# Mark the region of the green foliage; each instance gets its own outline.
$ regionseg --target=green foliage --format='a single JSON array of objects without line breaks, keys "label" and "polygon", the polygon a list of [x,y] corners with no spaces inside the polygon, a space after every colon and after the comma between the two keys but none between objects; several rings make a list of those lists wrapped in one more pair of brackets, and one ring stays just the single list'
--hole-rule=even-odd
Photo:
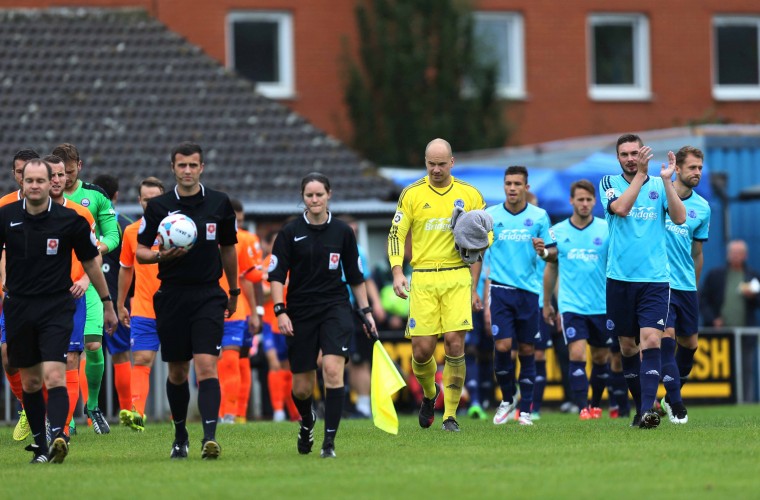
[{"label": "green foliage", "polygon": [[399,435],[393,436],[374,428],[370,420],[342,420],[336,442],[337,460],[324,460],[318,457],[324,426],[320,420],[315,431],[315,453],[303,457],[296,452],[297,424],[261,422],[219,427],[217,436],[223,450],[217,462],[200,461],[201,425],[190,424],[190,457],[181,463],[168,459],[174,432],[168,423],[149,423],[144,434],[114,425],[109,435],[97,435],[83,425],[72,439],[69,455],[63,464],[30,465],[31,454],[22,450],[26,444],[12,441],[12,427],[0,428],[0,497],[7,499],[26,498],[189,499],[277,498],[352,499],[425,498],[432,495],[443,498],[651,498],[757,498],[757,472],[760,461],[760,405],[689,408],[689,424],[678,426],[665,421],[655,431],[630,428],[628,419],[610,420],[579,421],[577,416],[546,411],[533,427],[522,427],[513,422],[495,427],[490,420],[478,421],[460,417],[461,433],[443,433],[439,412],[432,429],[419,429],[416,416],[401,416]]},{"label": "green foliage", "polygon": [[345,97],[354,131],[353,146],[372,161],[383,165],[418,166],[423,164],[424,146],[435,137],[447,138],[455,152],[503,146],[507,138],[507,128],[504,118],[504,103],[496,97],[497,66],[478,57],[478,47],[473,32],[473,20],[468,5],[461,0],[360,0],[355,10],[359,37],[358,61],[353,60],[350,49],[344,45],[345,71]]}]

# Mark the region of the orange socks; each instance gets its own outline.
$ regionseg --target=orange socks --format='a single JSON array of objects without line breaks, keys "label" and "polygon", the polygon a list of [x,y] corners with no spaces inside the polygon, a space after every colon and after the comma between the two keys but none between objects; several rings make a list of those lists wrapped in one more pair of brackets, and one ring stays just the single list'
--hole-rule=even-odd
[{"label": "orange socks", "polygon": [[283,370],[283,378],[285,402],[287,406],[288,413],[291,421],[298,421],[301,417],[295,404],[293,400],[292,393],[292,382],[293,378],[291,370]]},{"label": "orange socks", "polygon": [[238,351],[233,349],[223,350],[219,359],[217,367],[221,391],[222,402],[220,406],[220,410],[221,416],[230,415],[234,415],[237,410],[237,400],[241,381],[240,376],[239,361],[240,355]]},{"label": "orange socks", "polygon": [[114,373],[114,384],[117,392],[120,408],[123,409],[131,410],[132,406],[131,375],[131,371],[132,369],[130,361],[123,362],[113,365]]},{"label": "orange socks", "polygon": [[11,390],[13,394],[20,402],[23,401],[23,387],[22,387],[20,371],[16,371],[16,373],[12,375],[8,375],[6,371],[6,377],[9,383]]},{"label": "orange socks", "polygon": [[68,428],[74,414],[79,396],[79,372],[76,368],[72,370],[66,370],[66,384],[69,401],[69,409],[66,421],[66,425],[64,431],[68,433]]},{"label": "orange socks", "polygon": [[[86,359],[86,355],[81,355],[80,361],[79,374],[79,379],[87,381],[85,371]],[[85,384],[80,384],[80,389],[84,404],[85,405],[88,400],[89,392],[87,383],[83,383]]]},{"label": "orange socks", "polygon": [[132,399],[131,403],[135,411],[141,415],[145,415],[145,408],[150,385],[150,380],[151,366],[145,366],[135,365],[131,371],[131,381]]},{"label": "orange socks", "polygon": [[283,392],[284,390],[284,381],[281,375],[286,370],[268,371],[268,384],[271,404],[274,411],[284,411],[284,402],[285,396]]},{"label": "orange socks", "polygon": [[237,410],[235,413],[236,416],[244,418],[247,416],[247,412],[250,395],[252,381],[251,378],[251,371],[250,362],[247,356],[240,357],[238,365],[240,376],[240,385],[237,402]]}]

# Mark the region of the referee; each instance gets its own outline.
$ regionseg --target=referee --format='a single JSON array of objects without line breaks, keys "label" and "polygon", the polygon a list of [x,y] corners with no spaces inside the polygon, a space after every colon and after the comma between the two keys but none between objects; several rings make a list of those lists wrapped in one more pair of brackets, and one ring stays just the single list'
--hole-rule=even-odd
[{"label": "referee", "polygon": [[[6,246],[7,293],[4,304],[9,364],[20,369],[23,391],[23,402],[35,442],[26,449],[35,453],[31,463],[61,463],[68,453],[68,438],[64,433],[69,404],[65,375],[66,360],[73,323],[75,303],[71,293],[71,254],[73,250],[101,298],[107,333],[112,332],[116,325],[116,317],[105,279],[95,258],[98,254],[95,236],[85,219],[72,210],[52,202],[50,194],[52,172],[50,164],[34,158],[24,165],[22,178],[25,198],[0,208],[0,246]],[[45,414],[49,419],[53,439],[49,450],[45,430]],[[48,391],[47,409],[42,392],[43,379]]]},{"label": "referee", "polygon": [[[189,360],[193,360],[198,382],[198,402],[203,428],[201,459],[217,459],[222,451],[215,437],[221,398],[217,367],[223,333],[224,318],[235,312],[240,291],[238,284],[235,213],[227,195],[207,188],[199,182],[204,169],[202,148],[197,144],[186,142],[175,147],[171,155],[171,168],[176,180],[176,187],[171,191],[151,199],[146,208],[142,224],[138,232],[136,258],[140,264],[158,264],[160,287],[153,299],[156,316],[156,326],[163,360],[170,364],[166,390],[175,429],[175,438],[170,456],[174,459],[186,459],[189,445],[186,424],[190,394],[188,382]],[[198,240],[190,250],[177,248],[152,250],[159,224],[165,216],[180,213],[194,220],[198,233]],[[227,278],[230,292],[229,298],[219,285],[223,270]]]},{"label": "referee", "polygon": [[[299,454],[310,454],[313,444],[313,431],[316,419],[312,406],[318,356],[322,352],[322,369],[325,386],[325,429],[321,458],[335,458],[334,441],[342,414],[344,398],[344,369],[354,331],[354,325],[347,287],[342,278],[342,271],[356,298],[356,302],[375,333],[376,329],[368,300],[354,232],[345,222],[333,218],[328,209],[328,202],[331,196],[330,181],[323,174],[314,172],[307,175],[301,180],[301,193],[306,209],[302,216],[285,225],[275,240],[268,270],[272,298],[280,332],[286,335],[289,359],[293,376],[293,399],[302,418],[297,444]],[[283,287],[288,279],[287,308],[284,302]]]}]

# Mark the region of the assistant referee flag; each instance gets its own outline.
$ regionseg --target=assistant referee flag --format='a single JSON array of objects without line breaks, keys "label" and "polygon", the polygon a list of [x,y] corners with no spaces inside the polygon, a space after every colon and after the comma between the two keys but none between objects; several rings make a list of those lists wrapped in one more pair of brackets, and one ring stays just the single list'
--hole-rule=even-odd
[{"label": "assistant referee flag", "polygon": [[392,434],[398,434],[399,421],[392,398],[393,394],[406,386],[405,381],[383,347],[378,338],[373,345],[373,358],[371,378],[371,407],[374,425],[380,429]]}]

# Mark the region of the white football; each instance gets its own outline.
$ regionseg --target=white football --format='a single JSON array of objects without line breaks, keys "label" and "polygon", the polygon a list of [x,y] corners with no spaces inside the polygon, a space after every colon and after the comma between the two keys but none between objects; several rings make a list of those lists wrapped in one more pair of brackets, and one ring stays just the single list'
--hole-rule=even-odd
[{"label": "white football", "polygon": [[162,247],[166,249],[177,248],[184,248],[189,250],[197,240],[197,227],[192,219],[182,214],[174,214],[166,217],[160,222],[158,229],[158,234]]}]

